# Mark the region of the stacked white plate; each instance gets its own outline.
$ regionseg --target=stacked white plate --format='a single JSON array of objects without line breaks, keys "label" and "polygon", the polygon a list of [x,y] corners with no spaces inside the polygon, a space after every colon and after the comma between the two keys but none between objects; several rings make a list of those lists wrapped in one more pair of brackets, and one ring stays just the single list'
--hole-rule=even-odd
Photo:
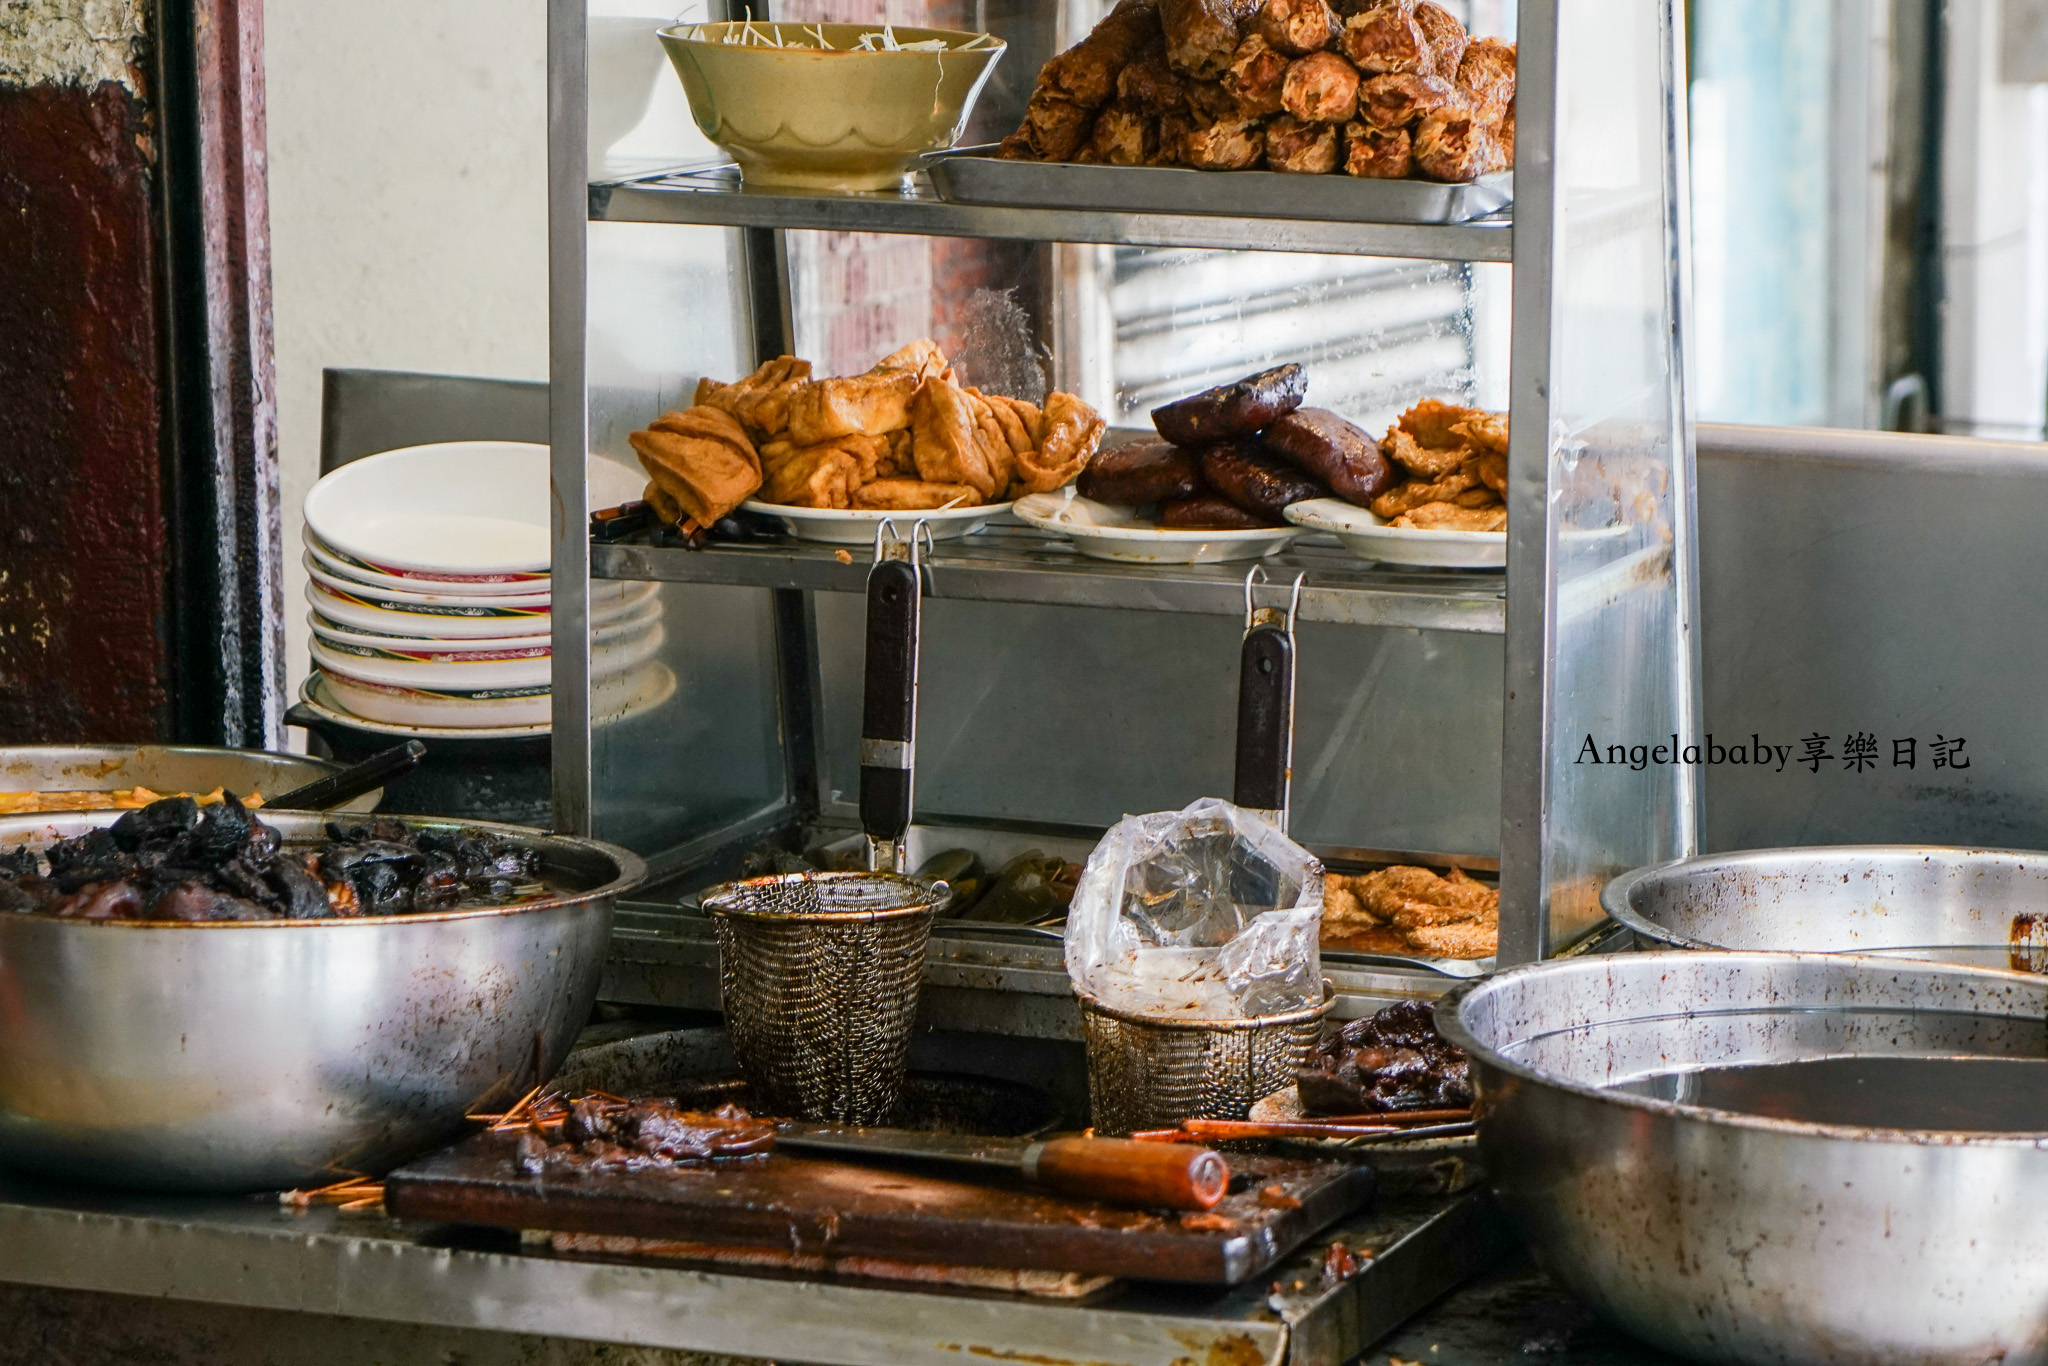
[{"label": "stacked white plate", "polygon": [[[550,724],[552,663],[548,447],[523,443],[466,442],[404,448],[357,460],[322,478],[305,501],[305,550],[314,670],[305,690],[310,701],[343,721],[397,734],[498,735],[545,732]],[[590,602],[593,711],[616,714],[672,689],[674,680],[657,658],[665,639],[657,584],[593,584]],[[593,508],[637,499],[645,482],[638,473],[595,457],[588,465]]]}]

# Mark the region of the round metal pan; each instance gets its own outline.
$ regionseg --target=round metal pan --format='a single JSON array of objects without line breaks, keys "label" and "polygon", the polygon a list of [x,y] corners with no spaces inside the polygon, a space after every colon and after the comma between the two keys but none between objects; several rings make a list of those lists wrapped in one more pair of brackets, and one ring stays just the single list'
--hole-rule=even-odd
[{"label": "round metal pan", "polygon": [[[144,787],[163,795],[186,792],[199,795],[222,787],[244,798],[253,791],[271,798],[340,771],[343,765],[312,757],[251,750],[189,746],[133,745],[37,745],[0,747],[0,792],[51,792],[100,791]],[[357,812],[375,811],[383,793],[377,789],[340,806],[339,810]]]}]

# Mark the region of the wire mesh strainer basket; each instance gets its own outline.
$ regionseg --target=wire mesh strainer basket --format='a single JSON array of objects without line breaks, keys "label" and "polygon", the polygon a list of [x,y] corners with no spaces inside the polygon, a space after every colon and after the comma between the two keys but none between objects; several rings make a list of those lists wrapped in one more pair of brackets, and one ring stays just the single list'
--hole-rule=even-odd
[{"label": "wire mesh strainer basket", "polygon": [[1126,1134],[1144,1129],[1175,1127],[1186,1118],[1245,1119],[1255,1102],[1294,1083],[1297,1069],[1305,1066],[1320,1037],[1323,1021],[1335,1004],[1334,989],[1326,979],[1320,1005],[1298,1011],[1242,1020],[1169,1022],[1114,1010],[1085,994],[1080,995],[1093,1125],[1102,1134]]},{"label": "wire mesh strainer basket", "polygon": [[771,876],[726,884],[706,891],[701,902],[717,933],[722,1006],[734,1053],[753,1093],[777,1115],[850,1124],[882,1124],[897,1102],[906,1071],[908,1045],[917,1009],[926,946],[933,915],[949,894],[945,886],[889,873],[847,872]]}]

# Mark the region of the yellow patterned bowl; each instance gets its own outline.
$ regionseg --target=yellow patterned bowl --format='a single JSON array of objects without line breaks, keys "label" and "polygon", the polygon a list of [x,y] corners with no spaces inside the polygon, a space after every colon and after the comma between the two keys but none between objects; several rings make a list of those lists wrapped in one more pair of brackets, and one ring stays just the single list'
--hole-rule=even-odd
[{"label": "yellow patterned bowl", "polygon": [[734,156],[747,183],[757,186],[852,191],[898,189],[921,155],[956,145],[975,101],[1006,45],[990,35],[953,30],[871,25],[738,22],[672,25],[658,34],[685,88],[696,123],[706,137]]}]

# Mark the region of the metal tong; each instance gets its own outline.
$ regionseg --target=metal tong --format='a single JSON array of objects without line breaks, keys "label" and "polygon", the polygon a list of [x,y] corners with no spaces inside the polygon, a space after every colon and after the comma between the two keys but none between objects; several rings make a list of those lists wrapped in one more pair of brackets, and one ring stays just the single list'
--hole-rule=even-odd
[{"label": "metal tong", "polygon": [[924,589],[925,557],[933,546],[929,523],[919,519],[907,539],[900,537],[892,519],[883,519],[877,528],[873,563],[868,579],[859,805],[869,871],[907,873],[907,855],[904,843],[911,819],[914,771],[921,601]]},{"label": "metal tong", "polygon": [[1245,577],[1245,631],[1242,643],[1233,804],[1258,812],[1284,832],[1289,828],[1295,688],[1295,627],[1306,574],[1296,574],[1286,609],[1256,604],[1255,586],[1267,580],[1262,566],[1254,565]]}]

